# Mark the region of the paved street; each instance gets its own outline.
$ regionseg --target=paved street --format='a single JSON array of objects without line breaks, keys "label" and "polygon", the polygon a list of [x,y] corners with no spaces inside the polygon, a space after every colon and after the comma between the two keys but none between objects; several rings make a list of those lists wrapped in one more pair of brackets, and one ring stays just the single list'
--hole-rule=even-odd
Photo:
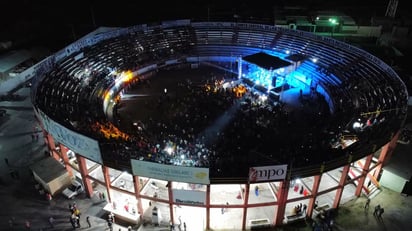
[{"label": "paved street", "polygon": [[[4,117],[0,117],[0,155],[1,159],[0,168],[0,195],[2,203],[0,213],[0,230],[24,230],[26,220],[31,223],[32,230],[73,230],[69,218],[71,214],[68,208],[68,204],[74,202],[58,195],[50,202],[35,189],[35,183],[30,173],[29,166],[45,157],[44,152],[46,149],[38,124],[35,120],[31,103],[29,99],[29,88],[23,88],[16,93],[25,97],[25,100],[19,101],[4,101],[0,102],[0,108],[7,109],[7,115]],[[84,194],[80,197],[75,199],[79,208],[82,213],[81,218],[81,222],[82,230],[103,230],[108,229],[106,221],[102,218],[105,214],[101,211],[105,203],[94,203],[94,199],[85,198]],[[89,214],[93,228],[87,228],[86,218]],[[54,228],[52,228],[48,222],[50,216],[55,217]],[[13,229],[8,228],[10,219],[14,221]],[[122,227],[114,226],[116,231]],[[36,134],[40,137],[36,141]],[[7,166],[6,159],[9,161]]]}]

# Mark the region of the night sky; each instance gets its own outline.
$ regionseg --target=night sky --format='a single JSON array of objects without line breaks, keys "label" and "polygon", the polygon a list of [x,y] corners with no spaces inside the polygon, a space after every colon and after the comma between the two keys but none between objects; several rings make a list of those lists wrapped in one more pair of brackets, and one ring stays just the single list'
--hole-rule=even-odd
[{"label": "night sky", "polygon": [[[351,0],[339,1],[307,0],[278,0],[274,1],[262,0],[200,0],[184,1],[180,0],[170,1],[153,1],[123,0],[109,1],[87,0],[6,0],[1,2],[2,10],[0,14],[0,42],[11,40],[18,45],[46,45],[56,49],[68,44],[100,26],[130,26],[143,23],[158,22],[164,20],[201,18],[207,20],[208,16],[212,18],[232,19],[235,14],[243,18],[258,18],[273,19],[275,13],[287,6],[301,6],[309,10],[326,9],[339,9],[367,17],[378,14],[384,15],[388,0],[365,0],[359,1]],[[376,10],[371,10],[372,5]]]}]

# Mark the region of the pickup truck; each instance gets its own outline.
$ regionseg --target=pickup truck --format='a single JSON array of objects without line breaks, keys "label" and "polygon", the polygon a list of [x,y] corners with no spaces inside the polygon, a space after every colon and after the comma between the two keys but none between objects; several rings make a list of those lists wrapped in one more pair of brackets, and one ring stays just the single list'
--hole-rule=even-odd
[{"label": "pickup truck", "polygon": [[81,183],[77,181],[73,181],[67,188],[62,191],[62,193],[66,198],[71,199],[72,199],[83,192],[84,192],[84,188],[82,184]]}]

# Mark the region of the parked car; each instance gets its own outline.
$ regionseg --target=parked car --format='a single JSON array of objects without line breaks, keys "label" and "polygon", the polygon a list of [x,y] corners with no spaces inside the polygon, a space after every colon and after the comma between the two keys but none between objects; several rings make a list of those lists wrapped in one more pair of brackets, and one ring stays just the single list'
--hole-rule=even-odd
[{"label": "parked car", "polygon": [[84,192],[84,188],[82,184],[78,181],[74,180],[67,188],[62,191],[62,193],[66,198],[71,199],[72,199],[83,192]]}]

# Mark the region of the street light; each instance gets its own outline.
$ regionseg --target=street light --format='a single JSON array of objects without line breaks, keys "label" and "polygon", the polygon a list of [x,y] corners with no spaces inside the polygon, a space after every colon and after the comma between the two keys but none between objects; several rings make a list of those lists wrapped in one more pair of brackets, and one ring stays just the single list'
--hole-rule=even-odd
[{"label": "street light", "polygon": [[329,18],[328,20],[332,26],[331,37],[333,37],[333,35],[335,28],[336,25],[339,25],[339,21],[335,18]]}]

